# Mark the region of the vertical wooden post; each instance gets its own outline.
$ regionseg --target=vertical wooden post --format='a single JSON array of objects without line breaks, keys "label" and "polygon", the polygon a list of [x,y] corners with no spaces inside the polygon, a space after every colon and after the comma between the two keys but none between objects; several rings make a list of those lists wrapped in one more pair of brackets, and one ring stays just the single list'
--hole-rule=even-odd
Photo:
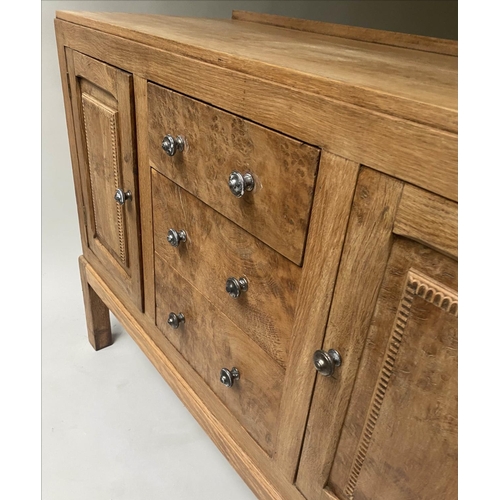
[{"label": "vertical wooden post", "polygon": [[97,294],[88,283],[86,275],[86,262],[82,255],[79,260],[80,271],[82,286],[88,334],[89,341],[95,350],[99,350],[112,344],[112,340],[109,310],[108,308]]}]

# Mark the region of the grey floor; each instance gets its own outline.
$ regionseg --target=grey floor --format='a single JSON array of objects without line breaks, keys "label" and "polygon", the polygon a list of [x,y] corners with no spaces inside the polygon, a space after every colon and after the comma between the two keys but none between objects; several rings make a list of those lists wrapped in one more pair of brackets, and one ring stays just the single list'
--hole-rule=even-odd
[{"label": "grey floor", "polygon": [[131,338],[113,316],[114,345],[98,352],[93,350],[87,340],[77,261],[61,254],[55,246],[52,250],[46,247],[44,252],[42,358],[42,491],[44,500],[109,500],[212,499],[231,498],[239,500],[254,499],[253,495]]}]

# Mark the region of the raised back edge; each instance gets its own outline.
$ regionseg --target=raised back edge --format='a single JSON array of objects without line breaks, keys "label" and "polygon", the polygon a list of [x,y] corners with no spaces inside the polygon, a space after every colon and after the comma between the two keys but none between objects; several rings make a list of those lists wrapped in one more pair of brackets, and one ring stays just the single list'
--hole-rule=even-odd
[{"label": "raised back edge", "polygon": [[446,55],[458,56],[458,41],[446,39],[394,32],[360,27],[295,18],[270,14],[236,10],[232,10],[232,20],[245,21],[308,32],[350,39],[387,45]]}]

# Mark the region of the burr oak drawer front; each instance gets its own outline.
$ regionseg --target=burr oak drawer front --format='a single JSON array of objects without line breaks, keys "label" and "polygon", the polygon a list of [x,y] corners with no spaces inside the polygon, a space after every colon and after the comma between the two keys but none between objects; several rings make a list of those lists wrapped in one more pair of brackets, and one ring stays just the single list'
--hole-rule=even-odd
[{"label": "burr oak drawer front", "polygon": [[156,311],[156,322],[159,329],[182,355],[191,366],[204,380],[209,387],[266,453],[271,454],[273,450],[284,375],[284,370],[254,342],[157,254],[155,259]]},{"label": "burr oak drawer front", "polygon": [[152,166],[191,193],[295,263],[301,265],[308,227],[320,151],[316,148],[209,105],[154,84],[148,83],[149,158]]}]

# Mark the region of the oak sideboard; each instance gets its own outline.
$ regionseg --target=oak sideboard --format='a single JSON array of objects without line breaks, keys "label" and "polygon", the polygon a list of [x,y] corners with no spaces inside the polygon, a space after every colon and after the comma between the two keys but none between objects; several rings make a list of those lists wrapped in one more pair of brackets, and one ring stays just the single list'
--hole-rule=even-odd
[{"label": "oak sideboard", "polygon": [[229,19],[204,19],[150,15],[59,11],[55,24],[83,254],[79,259],[89,341],[97,351],[112,344],[109,311],[113,313],[259,499],[296,500],[449,500],[457,498],[457,223],[458,205],[457,182],[457,41],[238,11]]}]

